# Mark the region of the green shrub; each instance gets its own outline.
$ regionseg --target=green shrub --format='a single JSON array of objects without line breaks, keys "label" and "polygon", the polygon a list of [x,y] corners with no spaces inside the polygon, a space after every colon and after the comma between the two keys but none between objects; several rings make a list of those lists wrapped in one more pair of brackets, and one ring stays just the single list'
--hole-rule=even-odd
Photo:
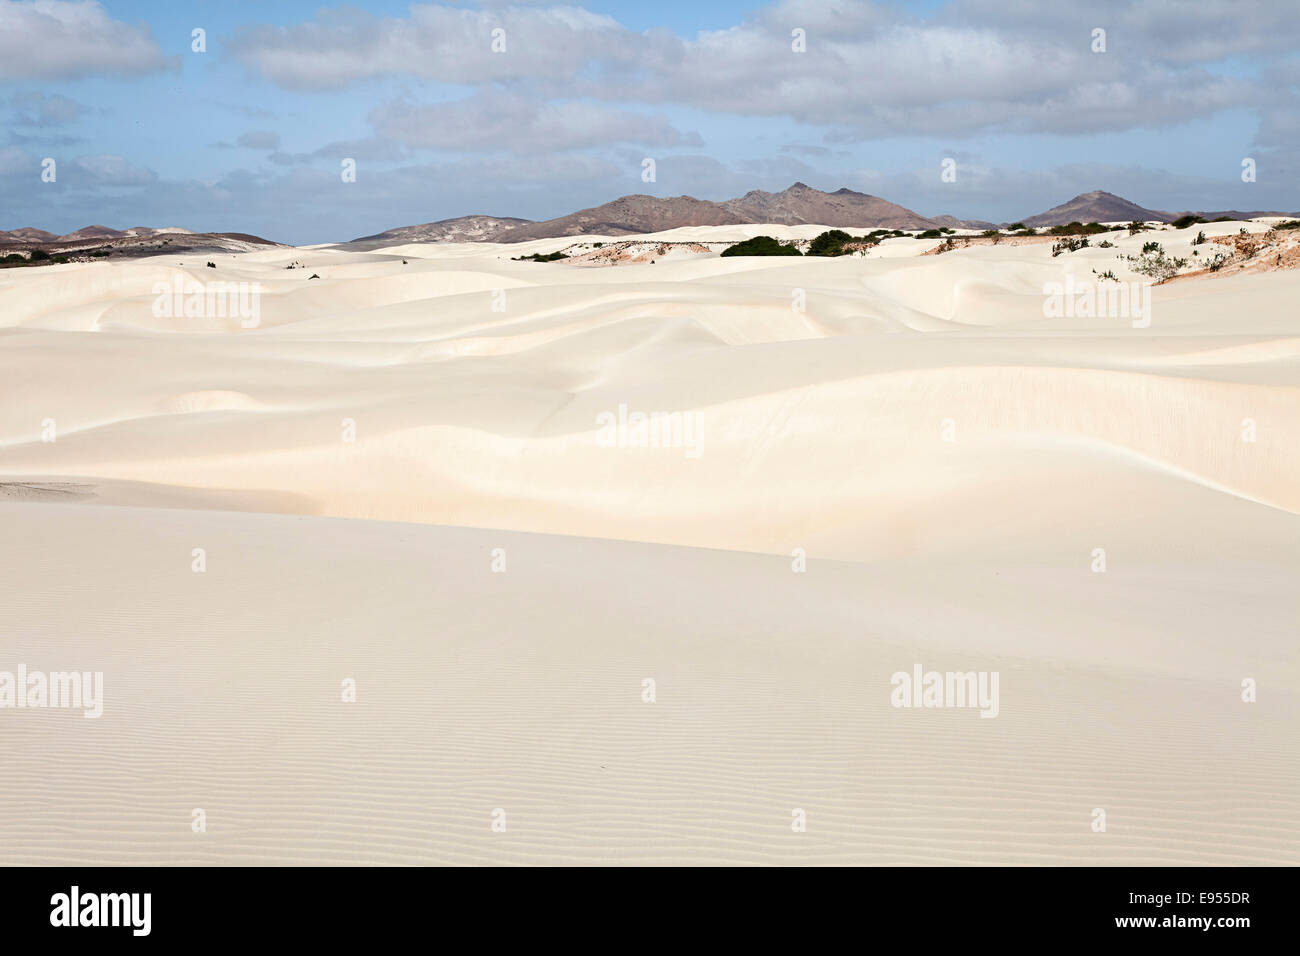
[{"label": "green shrub", "polygon": [[801,255],[798,249],[791,245],[785,245],[768,236],[757,236],[731,246],[721,253],[721,257],[740,256],[797,256]]},{"label": "green shrub", "polygon": [[1095,222],[1086,224],[1076,221],[1067,224],[1054,226],[1048,230],[1051,235],[1065,236],[1074,235],[1088,235],[1112,231],[1107,227]]},{"label": "green shrub", "polygon": [[843,248],[844,244],[852,241],[852,237],[846,232],[837,229],[827,231],[820,234],[811,241],[807,254],[811,256],[838,256],[843,255],[848,251]]},{"label": "green shrub", "polygon": [[1203,223],[1207,221],[1199,216],[1189,214],[1181,217],[1175,220],[1170,224],[1176,229],[1184,229],[1189,227],[1194,224]]}]

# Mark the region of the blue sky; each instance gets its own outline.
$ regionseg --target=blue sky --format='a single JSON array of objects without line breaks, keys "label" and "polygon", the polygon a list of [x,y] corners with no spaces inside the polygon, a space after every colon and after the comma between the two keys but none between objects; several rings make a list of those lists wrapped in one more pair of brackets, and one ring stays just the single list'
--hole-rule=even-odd
[{"label": "blue sky", "polygon": [[[1099,187],[1154,208],[1300,208],[1300,20],[1286,4],[1183,2],[1030,3],[1025,0],[886,3],[785,0],[777,3],[691,2],[548,4],[359,2],[343,8],[303,2],[0,2],[0,230],[32,225],[60,233],[93,223],[250,232],[294,243],[345,240],[391,227],[473,213],[548,218],[635,192],[723,199],[757,188],[779,190],[798,180],[829,191],[846,185],[925,213],[1013,221]],[[191,30],[206,30],[207,52],[191,51]],[[57,161],[56,182],[40,180],[45,157]],[[945,157],[958,163],[955,183],[939,176]],[[1240,179],[1246,156],[1258,164],[1255,183]],[[356,182],[342,182],[340,163],[355,159]],[[656,160],[656,182],[640,179],[645,157]],[[491,51],[492,29],[505,30],[505,52]],[[1095,28],[1106,29],[1106,51],[1093,51]],[[795,28],[806,33],[805,51],[790,48]]]}]

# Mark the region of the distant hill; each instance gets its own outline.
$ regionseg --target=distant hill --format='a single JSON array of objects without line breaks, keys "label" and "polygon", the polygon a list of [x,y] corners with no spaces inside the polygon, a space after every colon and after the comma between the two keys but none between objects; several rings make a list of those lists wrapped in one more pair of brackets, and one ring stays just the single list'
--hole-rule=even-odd
[{"label": "distant hill", "polygon": [[1155,221],[1169,223],[1188,215],[1198,216],[1208,221],[1223,217],[1242,221],[1264,217],[1292,217],[1300,214],[1274,211],[1258,211],[1246,212],[1238,210],[1169,212],[1145,208],[1123,198],[1101,190],[1095,190],[1078,196],[1064,204],[1037,215],[1019,220],[1029,226],[1036,227],[1057,225],[1072,222],[1112,222]]},{"label": "distant hill", "polygon": [[717,205],[739,217],[738,221],[745,223],[769,223],[789,225],[813,224],[841,227],[878,227],[896,229],[932,229],[936,222],[903,207],[874,196],[843,188],[831,193],[822,192],[801,182],[797,182],[779,194],[755,190],[738,199],[727,200]]},{"label": "distant hill", "polygon": [[498,217],[483,215],[468,215],[460,217],[417,225],[394,228],[375,235],[363,237],[355,241],[367,241],[382,240],[398,242],[454,242],[485,241],[507,230],[530,224],[531,220],[508,217]]},{"label": "distant hill", "polygon": [[126,232],[99,225],[91,225],[59,237],[57,241],[70,242],[91,239],[100,239],[121,238],[126,236]]},{"label": "distant hill", "polygon": [[58,238],[55,234],[30,227],[25,227],[6,232],[0,230],[0,242],[41,242],[52,241]]},{"label": "distant hill", "polygon": [[1018,220],[1031,227],[1051,226],[1073,222],[1090,222],[1173,221],[1177,216],[1162,211],[1147,209],[1116,195],[1100,190],[1095,190],[1076,197],[1065,203],[1037,215]]},{"label": "distant hill", "polygon": [[621,197],[603,205],[578,211],[562,217],[517,227],[498,234],[491,241],[510,243],[542,238],[562,237],[586,234],[623,235],[655,232],[686,226],[724,225],[741,224],[749,221],[725,209],[719,204],[686,196],[662,198],[639,194]]},{"label": "distant hill", "polygon": [[933,221],[937,226],[955,229],[964,229],[983,230],[997,228],[997,224],[982,220],[958,219],[950,215],[934,216]]},{"label": "distant hill", "polygon": [[178,227],[137,227],[121,230],[99,225],[91,225],[60,236],[43,230],[27,227],[0,233],[0,249],[7,253],[27,253],[38,248],[54,256],[84,256],[94,253],[134,257],[164,253],[205,252],[240,252],[281,245],[257,236],[241,233],[198,233]]}]

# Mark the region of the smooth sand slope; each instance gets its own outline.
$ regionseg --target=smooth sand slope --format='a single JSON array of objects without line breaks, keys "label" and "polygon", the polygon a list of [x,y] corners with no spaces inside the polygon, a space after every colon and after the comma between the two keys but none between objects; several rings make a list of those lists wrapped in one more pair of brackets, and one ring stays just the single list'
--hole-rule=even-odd
[{"label": "smooth sand slope", "polygon": [[[1116,245],[1052,258],[1048,246],[984,247],[920,257],[934,243],[892,239],[868,259],[743,259],[685,254],[614,268],[510,260],[570,242],[402,246],[373,252],[307,248],[197,260],[166,258],[0,271],[0,669],[104,671],[106,702],[97,721],[68,710],[0,709],[0,744],[23,782],[0,791],[0,863],[323,862],[1299,863],[1300,588],[1300,271],[1185,279],[1152,289],[1149,328],[1127,315],[1045,318],[1043,285],[1115,268],[1143,235]],[[1000,713],[891,707],[891,675],[913,669],[999,673]],[[178,279],[260,284],[260,321],[155,315],[154,283]],[[679,413],[679,441],[648,449],[599,425],[630,413]],[[665,233],[664,240],[702,242],[753,235],[752,226]],[[807,832],[791,832],[792,809],[807,810]],[[207,833],[190,832],[196,807],[207,811]],[[1244,678],[1258,681],[1258,701],[1241,701]],[[1192,233],[1159,233],[1171,253]],[[205,549],[208,570],[192,572],[192,549]],[[1094,808],[1107,811],[1107,832],[1092,832]],[[507,832],[492,832],[493,809],[505,809]],[[814,227],[759,229],[792,238]]]}]

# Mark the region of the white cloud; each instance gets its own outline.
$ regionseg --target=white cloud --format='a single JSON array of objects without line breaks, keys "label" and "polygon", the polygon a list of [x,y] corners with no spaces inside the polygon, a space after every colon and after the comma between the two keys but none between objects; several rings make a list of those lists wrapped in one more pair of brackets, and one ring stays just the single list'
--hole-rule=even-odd
[{"label": "white cloud", "polygon": [[[610,18],[567,7],[520,7],[475,11],[417,4],[406,18],[379,18],[355,11],[322,11],[311,21],[284,28],[260,27],[246,30],[231,43],[236,56],[251,69],[288,88],[330,88],[385,74],[414,76],[489,90],[528,88],[530,95],[566,100],[675,104],[735,115],[787,118],[838,129],[839,141],[894,135],[995,132],[1085,133],[1171,125],[1227,108],[1260,106],[1268,92],[1259,82],[1222,76],[1209,68],[1227,58],[1252,53],[1271,55],[1300,45],[1300,20],[1263,1],[1231,5],[1199,1],[1135,3],[1104,2],[1079,9],[1004,0],[958,0],[925,19],[907,15],[906,8],[873,4],[830,5],[820,0],[783,0],[733,26],[684,39],[664,30],[633,32]],[[1108,30],[1108,53],[1091,52],[1091,28],[1104,21]],[[491,30],[505,29],[506,53],[491,53]],[[791,51],[791,30],[805,30],[807,51]],[[538,136],[538,123],[520,129],[521,149]],[[608,118],[593,111],[587,116],[597,131]],[[451,139],[473,139],[472,131],[448,130]],[[429,125],[438,127],[436,112],[450,108],[431,107]],[[511,130],[500,128],[501,143],[509,143]],[[490,116],[478,116],[490,128],[497,128]]]},{"label": "white cloud", "polygon": [[[360,79],[393,73],[453,83],[483,83],[523,78],[567,78],[587,59],[609,58],[633,36],[611,18],[571,7],[513,8],[499,12],[466,10],[434,5],[413,5],[407,18],[380,18],[352,9],[321,10],[312,21],[286,27],[257,26],[240,31],[227,45],[235,57],[255,72],[288,89],[326,89],[342,87]],[[504,30],[504,52],[493,52],[494,30]]]},{"label": "white cloud", "polygon": [[497,93],[487,93],[464,100],[419,106],[402,100],[387,103],[372,113],[370,119],[378,135],[410,146],[452,151],[508,150],[520,154],[560,151],[625,143],[648,146],[699,146],[702,142],[697,134],[683,134],[661,116],[652,116],[585,102],[541,102],[524,97]]},{"label": "white cloud", "polygon": [[179,58],[164,56],[146,26],[128,24],[112,19],[96,0],[0,0],[0,81],[74,78],[106,73],[141,74],[176,68]]}]

